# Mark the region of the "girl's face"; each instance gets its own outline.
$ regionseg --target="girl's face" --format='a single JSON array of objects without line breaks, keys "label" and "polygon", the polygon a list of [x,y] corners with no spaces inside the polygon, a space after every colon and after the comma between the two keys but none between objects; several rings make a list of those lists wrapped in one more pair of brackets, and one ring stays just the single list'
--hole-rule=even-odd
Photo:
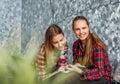
[{"label": "girl's face", "polygon": [[77,38],[78,38],[82,41],[85,41],[89,34],[90,30],[90,29],[85,20],[78,20],[74,22],[74,26],[73,30]]},{"label": "girl's face", "polygon": [[60,50],[64,50],[65,44],[66,44],[66,40],[63,34],[58,34],[54,36],[53,35],[52,42],[53,47],[54,47]]}]

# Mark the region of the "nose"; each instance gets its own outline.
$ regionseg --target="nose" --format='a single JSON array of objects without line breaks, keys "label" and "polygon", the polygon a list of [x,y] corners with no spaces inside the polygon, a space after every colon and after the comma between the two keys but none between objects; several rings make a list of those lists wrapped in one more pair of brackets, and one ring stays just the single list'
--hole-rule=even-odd
[{"label": "nose", "polygon": [[79,30],[79,33],[82,33],[82,30]]}]

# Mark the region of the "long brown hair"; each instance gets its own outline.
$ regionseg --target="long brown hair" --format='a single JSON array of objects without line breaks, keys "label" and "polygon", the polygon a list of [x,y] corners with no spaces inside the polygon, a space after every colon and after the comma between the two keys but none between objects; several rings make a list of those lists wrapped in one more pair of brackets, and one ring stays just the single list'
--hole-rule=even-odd
[{"label": "long brown hair", "polygon": [[[106,51],[107,51],[107,47],[106,46],[103,42],[97,35],[92,33],[89,31],[90,32],[86,40],[87,43],[86,44],[85,56],[82,56],[84,57],[79,60],[81,60],[80,63],[84,65],[90,67],[88,66],[92,65],[93,61],[92,52],[91,54],[93,47],[94,44],[98,44],[100,46]],[[90,28],[89,23],[87,19],[88,18],[86,18],[83,16],[78,16],[76,17],[75,17],[72,23],[72,28],[74,31],[74,23],[78,20],[85,20],[89,28]]]},{"label": "long brown hair", "polygon": [[52,40],[53,36],[57,35],[58,34],[63,34],[64,35],[63,31],[62,30],[58,25],[54,24],[50,25],[46,31],[45,36],[45,43],[44,41],[45,45],[45,53],[46,51],[45,56],[50,56],[53,52],[54,47],[52,45]]}]

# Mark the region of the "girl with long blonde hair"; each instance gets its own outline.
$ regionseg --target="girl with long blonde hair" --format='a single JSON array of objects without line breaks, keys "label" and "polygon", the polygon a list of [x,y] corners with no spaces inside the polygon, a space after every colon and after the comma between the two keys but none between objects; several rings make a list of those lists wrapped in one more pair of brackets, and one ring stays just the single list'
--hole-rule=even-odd
[{"label": "girl with long blonde hair", "polygon": [[[76,17],[75,17],[72,24],[72,28],[74,33],[78,39],[74,42],[73,47],[73,62],[74,64],[78,63],[86,67],[87,68],[82,69],[77,67],[74,65],[69,65],[67,69],[73,71],[74,71],[80,74],[80,80],[81,84],[106,84],[106,82],[111,82],[112,80],[111,71],[112,71],[109,61],[108,57],[107,48],[106,46],[100,38],[95,34],[91,33],[89,23],[87,19],[83,16],[78,16]],[[82,83],[83,82],[85,83]]]},{"label": "girl with long blonde hair", "polygon": [[58,25],[54,24],[53,24],[51,25],[50,25],[46,31],[45,36],[45,40],[44,42],[40,47],[37,58],[36,63],[37,71],[38,69],[39,78],[42,79],[48,74],[54,72],[56,70],[60,69],[64,69],[65,67],[68,63],[67,55],[67,51],[68,47],[67,48],[67,43],[66,39],[62,30]]}]

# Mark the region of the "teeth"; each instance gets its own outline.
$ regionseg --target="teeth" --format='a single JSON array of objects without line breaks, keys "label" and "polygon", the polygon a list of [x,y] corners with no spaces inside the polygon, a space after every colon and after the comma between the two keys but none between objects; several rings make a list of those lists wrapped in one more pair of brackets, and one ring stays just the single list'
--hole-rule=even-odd
[{"label": "teeth", "polygon": [[80,37],[84,37],[84,35],[80,35]]},{"label": "teeth", "polygon": [[85,34],[81,34],[78,36],[83,37],[85,36]]}]

